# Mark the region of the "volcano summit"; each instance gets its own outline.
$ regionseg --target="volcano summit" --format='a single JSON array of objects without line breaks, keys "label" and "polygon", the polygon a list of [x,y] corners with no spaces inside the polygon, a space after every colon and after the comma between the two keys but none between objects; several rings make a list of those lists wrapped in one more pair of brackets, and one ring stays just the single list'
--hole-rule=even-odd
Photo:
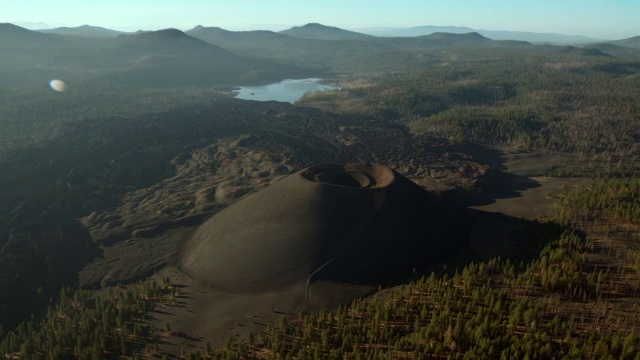
[{"label": "volcano summit", "polygon": [[434,225],[449,228],[445,219],[447,211],[436,197],[384,165],[359,163],[347,165],[317,165],[291,175],[269,187],[247,197],[228,207],[204,223],[187,243],[180,258],[180,266],[185,272],[219,290],[231,293],[259,293],[277,290],[305,280],[309,286],[314,279],[327,277],[342,282],[360,282],[376,273],[393,273],[401,266],[416,263],[443,249],[442,238],[436,235],[443,231],[425,231]]}]

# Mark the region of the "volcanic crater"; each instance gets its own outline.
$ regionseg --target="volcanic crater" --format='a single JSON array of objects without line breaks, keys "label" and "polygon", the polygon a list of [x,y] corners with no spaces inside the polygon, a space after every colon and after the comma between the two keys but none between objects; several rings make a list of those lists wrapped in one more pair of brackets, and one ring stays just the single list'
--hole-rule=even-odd
[{"label": "volcanic crater", "polygon": [[[430,256],[438,256],[455,248],[455,239],[468,238],[465,226],[455,226],[449,219],[461,219],[459,214],[454,217],[448,215],[455,208],[449,208],[438,198],[389,168],[380,164],[357,163],[346,165],[325,164],[313,166],[293,174],[258,192],[244,198],[221,211],[204,223],[186,243],[179,258],[179,266],[186,273],[220,291],[231,293],[261,293],[275,291],[306,280],[308,297],[310,287],[315,279],[326,278],[340,282],[378,282],[404,268],[422,263]],[[462,230],[465,234],[454,236]]]}]

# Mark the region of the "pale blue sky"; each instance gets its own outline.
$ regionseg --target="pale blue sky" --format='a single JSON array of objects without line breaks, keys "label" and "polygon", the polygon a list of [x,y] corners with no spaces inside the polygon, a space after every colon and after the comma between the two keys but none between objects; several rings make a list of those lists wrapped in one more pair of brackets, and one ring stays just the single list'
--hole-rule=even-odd
[{"label": "pale blue sky", "polygon": [[186,30],[196,25],[217,26],[232,30],[242,30],[260,28],[276,30],[312,22],[352,29],[372,27],[405,27],[425,25],[446,25],[465,26],[477,29],[551,32],[614,39],[640,35],[640,0],[400,0],[381,1],[371,0],[137,0],[0,0],[0,22],[12,22],[16,23],[41,22],[56,26],[75,26],[87,24],[123,30],[154,29],[173,27]]}]

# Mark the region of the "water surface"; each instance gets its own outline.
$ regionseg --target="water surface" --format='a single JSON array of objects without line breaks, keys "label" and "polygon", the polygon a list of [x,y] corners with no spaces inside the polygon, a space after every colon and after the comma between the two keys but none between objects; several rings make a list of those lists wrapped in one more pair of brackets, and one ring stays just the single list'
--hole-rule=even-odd
[{"label": "water surface", "polygon": [[243,86],[238,90],[234,90],[237,94],[235,98],[247,100],[268,101],[277,101],[293,103],[301,98],[305,94],[309,92],[325,91],[330,90],[339,89],[339,88],[319,83],[322,79],[314,78],[308,79],[288,79],[277,83],[255,86]]}]

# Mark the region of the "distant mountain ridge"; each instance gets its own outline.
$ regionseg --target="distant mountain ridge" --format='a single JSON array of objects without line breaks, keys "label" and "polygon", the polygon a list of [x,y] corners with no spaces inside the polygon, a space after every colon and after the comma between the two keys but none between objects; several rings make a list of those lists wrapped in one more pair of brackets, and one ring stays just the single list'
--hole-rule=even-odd
[{"label": "distant mountain ridge", "polygon": [[446,26],[437,26],[427,25],[425,26],[421,26],[406,28],[387,27],[358,29],[359,32],[375,36],[386,37],[414,37],[428,35],[439,32],[458,34],[473,32],[477,31],[469,27]]},{"label": "distant mountain ridge", "polygon": [[278,64],[268,61],[253,59],[237,55],[221,47],[191,36],[179,30],[170,28],[151,32],[145,32],[129,35],[121,35],[112,39],[107,39],[110,46],[105,48],[104,53],[125,63],[128,67],[120,72],[120,81],[135,84],[140,84],[164,86],[198,84],[238,84],[270,82],[293,76],[303,76],[311,74],[308,70]]},{"label": "distant mountain ridge", "polygon": [[639,49],[640,49],[640,36],[635,36],[630,38],[613,41],[608,42],[610,43],[618,46],[622,46],[630,48]]},{"label": "distant mountain ridge", "polygon": [[237,55],[218,46],[188,35],[178,29],[170,29],[132,34],[121,34],[117,36],[92,38],[46,33],[29,30],[10,24],[0,24],[0,70],[13,74],[12,78],[19,79],[22,72],[33,74],[36,70],[40,77],[47,79],[63,77],[67,79],[92,77],[99,83],[117,83],[140,87],[167,87],[189,85],[229,85],[266,83],[294,77],[306,77],[319,74],[318,72],[295,66],[278,64],[267,60],[259,60]]},{"label": "distant mountain ridge", "polygon": [[427,35],[411,37],[378,38],[380,42],[395,46],[403,50],[418,50],[453,47],[496,47],[520,45],[525,46],[530,46],[531,44],[527,42],[509,41],[496,41],[483,36],[476,32],[463,33],[461,34],[441,32],[437,32]]},{"label": "distant mountain ridge", "polygon": [[239,55],[267,59],[302,67],[308,67],[324,71],[328,68],[343,72],[356,71],[354,63],[362,63],[353,59],[359,57],[365,57],[371,54],[378,54],[394,50],[393,48],[386,44],[379,43],[375,37],[368,37],[373,41],[362,41],[351,39],[345,39],[338,41],[332,41],[291,36],[283,33],[262,30],[244,31],[231,31],[215,27],[208,27],[198,26],[187,31],[188,35],[201,39],[207,42],[229,50]]},{"label": "distant mountain ridge", "polygon": [[594,43],[586,44],[582,46],[585,48],[596,49],[602,52],[611,56],[618,57],[631,57],[640,58],[640,36],[636,36],[630,38],[606,42]]},{"label": "distant mountain ridge", "polygon": [[[619,40],[602,40],[580,35],[570,35],[554,33],[546,33],[519,31],[476,29],[462,26],[441,26],[429,25],[410,27],[379,27],[356,29],[349,30],[317,23],[309,23],[301,26],[296,26],[276,33],[299,38],[322,40],[370,40],[376,37],[417,37],[440,32],[458,34],[476,32],[492,40],[515,40],[533,43],[546,43],[562,45],[569,45],[607,43],[631,48],[640,49],[640,36]],[[122,34],[132,34],[135,32],[124,32],[97,26],[85,25],[75,27],[41,28],[47,24],[39,23],[26,23],[28,28],[44,33],[88,37],[115,37]],[[194,31],[204,27],[199,25],[189,31]],[[253,30],[273,33],[273,31],[261,30]],[[206,27],[210,29],[214,27]]]},{"label": "distant mountain ridge", "polygon": [[476,32],[488,38],[495,40],[517,40],[538,43],[573,44],[595,42],[599,40],[597,39],[579,35],[570,35],[551,33],[545,33],[495,30],[473,29],[468,27],[446,26],[436,26],[429,25],[425,26],[421,26],[405,28],[377,28],[361,29],[360,31],[366,34],[383,37],[413,37],[427,35],[438,32],[443,32],[459,34],[471,32]]},{"label": "distant mountain ridge", "polygon": [[43,22],[11,22],[14,24],[21,27],[31,30],[37,30],[50,29],[55,27],[51,25]]},{"label": "distant mountain ridge", "polygon": [[[531,47],[531,43],[515,40],[493,40],[479,32],[454,33],[439,32],[413,37],[375,37],[320,24],[309,24],[280,32],[259,30],[249,31],[230,31],[215,27],[197,26],[186,32],[175,29],[130,33],[123,33],[89,25],[66,29],[75,35],[69,35],[29,30],[12,24],[0,24],[0,71],[4,77],[18,84],[24,72],[34,79],[38,76],[46,78],[97,76],[105,83],[119,82],[139,86],[170,86],[218,84],[223,85],[259,84],[288,78],[321,77],[330,74],[410,70],[438,64],[441,59],[437,53],[439,49]],[[585,56],[639,57],[640,51],[640,36],[616,41],[585,46],[570,51]],[[93,32],[94,36],[75,36],[84,32]],[[457,28],[457,32],[468,28]]]},{"label": "distant mountain ridge", "polygon": [[72,36],[97,37],[115,37],[122,34],[127,34],[124,32],[118,31],[96,26],[86,25],[75,27],[60,27],[51,29],[47,29],[39,30],[37,31],[44,33],[49,33]]},{"label": "distant mountain ridge", "polygon": [[364,34],[335,27],[314,23],[310,23],[299,27],[293,27],[289,29],[281,31],[279,33],[295,37],[322,40],[369,40],[375,37]]},{"label": "distant mountain ridge", "polygon": [[[423,50],[451,47],[484,47],[531,46],[525,42],[494,41],[474,32],[462,34],[440,33],[417,37],[383,38],[359,34],[341,29],[317,24],[307,24],[307,25],[279,32],[263,31],[230,31],[215,27],[197,26],[186,33],[190,35],[229,50],[240,55],[267,59],[291,65],[309,67],[323,71],[340,72],[383,71],[395,69],[410,69],[433,65],[434,56],[418,53]],[[290,35],[293,31],[297,36]]]}]

